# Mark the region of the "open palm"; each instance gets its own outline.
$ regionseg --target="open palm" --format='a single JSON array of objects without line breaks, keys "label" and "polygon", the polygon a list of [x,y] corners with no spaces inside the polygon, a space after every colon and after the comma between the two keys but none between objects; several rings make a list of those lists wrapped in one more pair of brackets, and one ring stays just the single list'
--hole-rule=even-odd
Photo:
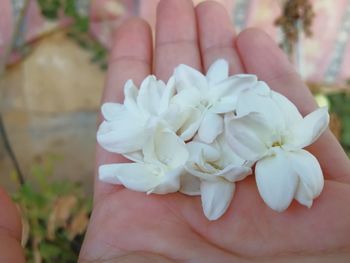
[{"label": "open palm", "polygon": [[[211,223],[203,215],[200,198],[185,196],[179,193],[166,195],[148,195],[131,191],[120,186],[114,186],[95,181],[94,207],[88,230],[80,256],[80,262],[259,262],[295,262],[346,262],[350,257],[350,169],[349,160],[332,134],[328,130],[309,150],[319,159],[326,178],[324,191],[310,210],[294,202],[286,212],[276,213],[265,205],[259,196],[253,176],[237,184],[236,192],[231,206],[222,218]],[[255,74],[277,91],[282,93],[295,103],[303,114],[313,111],[316,106],[310,93],[278,47],[264,32],[254,29],[247,30],[236,37],[229,18],[224,8],[215,2],[205,2],[193,9],[191,0],[162,0],[158,6],[155,50],[153,55],[152,35],[148,24],[137,18],[126,21],[118,30],[111,58],[104,97],[104,101],[117,102],[122,100],[122,88],[126,80],[131,78],[138,82],[151,73],[164,80],[168,79],[176,65],[184,63],[203,71],[207,70],[209,65],[218,58],[224,58],[229,61],[231,73],[245,72]],[[97,165],[124,161],[122,157],[107,152],[97,147]]]}]

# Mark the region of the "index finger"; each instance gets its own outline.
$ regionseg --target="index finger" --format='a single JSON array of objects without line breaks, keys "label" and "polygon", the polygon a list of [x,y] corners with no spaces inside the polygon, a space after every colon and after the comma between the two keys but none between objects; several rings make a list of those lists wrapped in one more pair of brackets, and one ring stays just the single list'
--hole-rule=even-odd
[{"label": "index finger", "polygon": [[[123,92],[124,83],[129,79],[133,79],[136,85],[139,85],[144,78],[151,73],[152,57],[152,39],[150,26],[146,22],[139,18],[132,18],[121,25],[118,29],[115,36],[115,43],[112,49],[109,64],[105,87],[103,94],[102,103],[109,102],[122,102],[124,97]],[[119,188],[118,186],[107,184],[98,180],[98,167],[103,164],[126,162],[127,160],[120,155],[108,152],[98,145],[97,144],[96,153],[94,201],[96,202],[99,198],[112,192]]]}]

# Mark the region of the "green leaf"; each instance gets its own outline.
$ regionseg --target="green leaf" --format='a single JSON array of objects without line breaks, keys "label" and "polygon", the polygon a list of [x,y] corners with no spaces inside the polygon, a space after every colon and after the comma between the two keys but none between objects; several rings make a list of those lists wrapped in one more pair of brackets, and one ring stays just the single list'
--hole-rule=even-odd
[{"label": "green leaf", "polygon": [[340,141],[344,149],[350,157],[350,94],[346,93],[342,92],[344,93],[336,93],[330,94],[329,93],[328,98],[330,102],[330,111],[336,113],[340,120],[341,121],[342,129]]},{"label": "green leaf", "polygon": [[59,0],[39,0],[37,1],[41,9],[41,13],[47,18],[51,20],[59,18],[58,17],[59,12],[61,9],[61,1]]},{"label": "green leaf", "polygon": [[39,247],[41,255],[44,258],[42,259],[49,261],[47,262],[52,262],[52,259],[58,257],[61,253],[61,249],[54,244],[46,243],[42,242]]}]

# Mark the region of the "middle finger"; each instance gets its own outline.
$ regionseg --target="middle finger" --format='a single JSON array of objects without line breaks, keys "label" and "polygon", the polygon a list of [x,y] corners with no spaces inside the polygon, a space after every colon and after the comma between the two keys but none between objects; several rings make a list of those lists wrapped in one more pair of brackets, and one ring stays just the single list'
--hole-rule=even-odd
[{"label": "middle finger", "polygon": [[234,40],[236,35],[227,10],[219,3],[211,1],[207,1],[200,4],[196,7],[196,11],[198,24],[199,38],[200,46],[204,69],[207,71],[211,64],[216,60],[222,58],[227,60],[230,66],[230,74],[243,73],[243,68],[234,46]]},{"label": "middle finger", "polygon": [[155,67],[154,72],[157,77],[165,81],[170,77],[173,72],[174,68],[180,64],[185,64],[195,68],[201,71],[201,61],[197,37],[197,30],[195,14],[192,1],[188,0],[161,0],[158,6],[157,13],[156,34],[155,57]]}]

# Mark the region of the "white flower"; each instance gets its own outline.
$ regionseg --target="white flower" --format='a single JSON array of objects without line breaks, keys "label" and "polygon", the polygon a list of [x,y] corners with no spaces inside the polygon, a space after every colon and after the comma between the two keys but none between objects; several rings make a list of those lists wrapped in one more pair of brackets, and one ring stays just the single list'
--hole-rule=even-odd
[{"label": "white flower", "polygon": [[309,207],[322,190],[324,182],[322,171],[316,158],[303,148],[313,143],[327,127],[329,120],[328,111],[322,107],[303,118],[293,103],[280,94],[271,90],[266,83],[257,80],[257,76],[244,74],[229,76],[229,65],[224,59],[216,61],[209,69],[206,76],[189,66],[181,65],[176,68],[173,75],[166,84],[149,75],[142,83],[139,91],[130,79],[125,85],[124,90],[125,99],[123,104],[113,103],[104,103],[101,109],[104,119],[98,130],[97,139],[101,146],[109,151],[122,154],[134,163],[107,164],[99,166],[99,179],[107,183],[123,185],[129,189],[146,193],[165,194],[179,191],[187,195],[200,195],[205,216],[210,220],[215,220],[222,216],[229,207],[235,191],[235,182],[242,180],[253,172],[251,168],[255,162],[255,176],[259,192],[266,204],[275,210],[282,211],[288,207],[294,198],[300,203]]},{"label": "white flower", "polygon": [[175,92],[174,83],[174,78],[170,79],[167,85],[153,76],[148,76],[141,84],[140,90],[138,90],[131,80],[127,81],[124,88],[124,104],[114,103],[107,103],[103,104],[101,110],[105,121],[101,124],[97,133],[97,139],[100,145],[108,151],[123,154],[130,154],[134,152],[142,150],[143,146],[146,142],[153,134],[154,130],[160,122],[166,122],[170,128],[176,130],[180,127],[175,127],[181,115],[177,113],[177,107],[170,107],[170,102]]},{"label": "white flower", "polygon": [[229,77],[229,66],[227,61],[220,59],[215,62],[209,69],[206,76],[200,72],[186,65],[181,65],[176,68],[174,74],[176,88],[178,93],[174,98],[174,103],[178,104],[189,111],[191,116],[184,124],[181,129],[186,132],[179,133],[182,139],[186,140],[191,139],[198,130],[198,135],[201,141],[208,143],[212,143],[218,135],[223,132],[223,119],[221,114],[233,111],[235,108],[238,94],[243,90],[252,87],[258,81],[255,75],[240,74]]},{"label": "white flower", "polygon": [[215,220],[222,216],[228,208],[233,196],[235,188],[234,182],[242,180],[251,173],[250,167],[245,166],[245,161],[232,152],[230,148],[227,144],[224,135],[220,135],[211,145],[196,141],[186,144],[190,154],[189,160],[186,165],[186,170],[193,176],[197,177],[197,181],[193,180],[191,183],[191,189],[188,185],[184,188],[180,189],[181,192],[188,194],[194,194],[196,189],[201,190],[200,191],[204,213],[209,220]]},{"label": "white flower", "polygon": [[261,196],[267,205],[277,211],[283,211],[288,207],[294,198],[300,203],[310,208],[313,201],[322,191],[324,182],[322,171],[316,158],[307,151],[302,149],[316,141],[326,128],[329,121],[329,116],[326,108],[320,108],[303,118],[293,103],[282,95],[269,89],[264,82],[258,82],[263,88],[252,90],[247,90],[241,93],[237,103],[236,114],[230,113],[225,116],[226,133],[228,142],[232,148],[241,158],[252,161],[257,161],[255,169],[256,182]]},{"label": "white flower", "polygon": [[184,142],[172,131],[162,124],[157,126],[152,137],[144,144],[143,151],[144,160],[133,163],[109,164],[100,166],[99,171],[99,177],[101,181],[113,184],[122,184],[127,188],[136,191],[151,193],[162,194],[170,193],[178,191],[180,187],[180,177],[183,173],[185,163],[188,159],[188,151]]}]

